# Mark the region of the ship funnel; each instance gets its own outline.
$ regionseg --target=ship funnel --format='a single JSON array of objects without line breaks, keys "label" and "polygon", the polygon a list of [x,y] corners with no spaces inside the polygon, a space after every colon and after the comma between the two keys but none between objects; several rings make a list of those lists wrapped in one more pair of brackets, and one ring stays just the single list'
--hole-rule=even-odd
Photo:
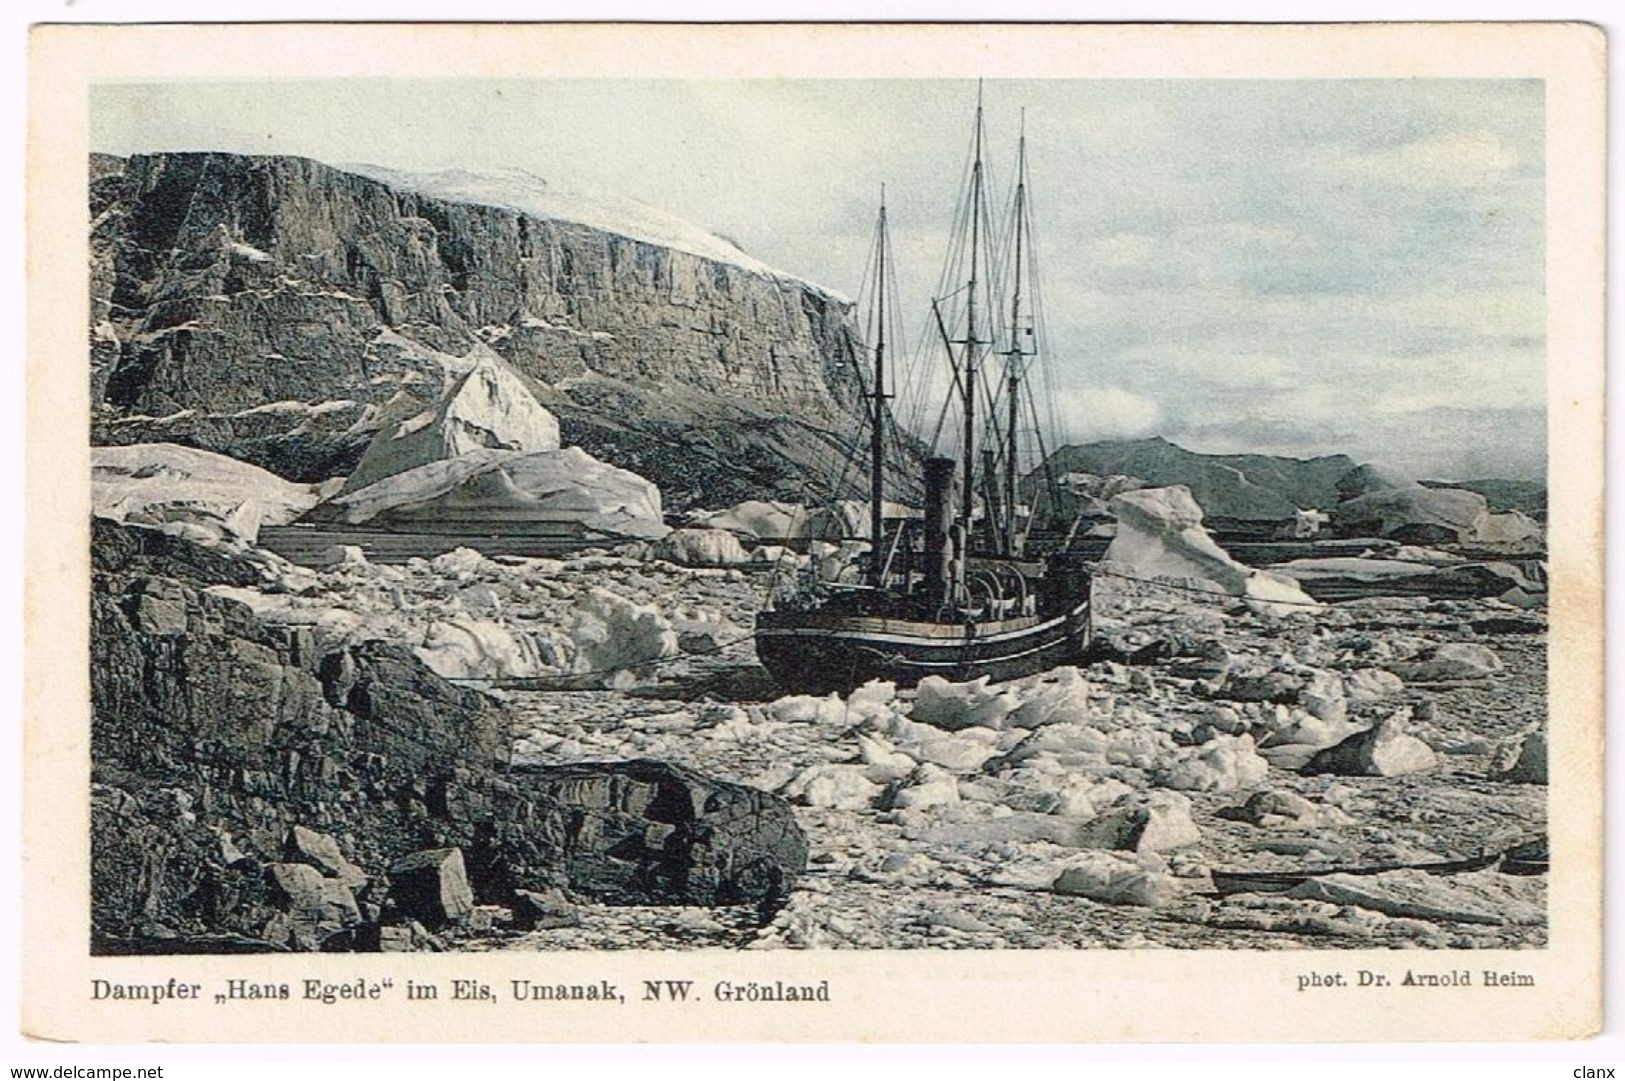
[{"label": "ship funnel", "polygon": [[956,460],[945,457],[932,457],[925,460],[924,555],[924,586],[927,595],[939,604],[946,602],[949,582],[948,572],[951,539],[952,495],[956,471]]}]

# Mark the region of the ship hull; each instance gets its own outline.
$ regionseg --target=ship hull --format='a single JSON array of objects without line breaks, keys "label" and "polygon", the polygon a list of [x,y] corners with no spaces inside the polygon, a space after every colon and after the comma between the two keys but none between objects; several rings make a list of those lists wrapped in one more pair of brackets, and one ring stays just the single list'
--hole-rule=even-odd
[{"label": "ship hull", "polygon": [[788,612],[759,613],[754,640],[759,660],[783,689],[809,693],[845,692],[871,680],[893,681],[900,686],[913,686],[929,674],[959,682],[986,676],[995,682],[1018,678],[1080,661],[1088,645],[1091,625],[1091,604],[1085,596],[1061,614],[968,626],[894,619]]}]

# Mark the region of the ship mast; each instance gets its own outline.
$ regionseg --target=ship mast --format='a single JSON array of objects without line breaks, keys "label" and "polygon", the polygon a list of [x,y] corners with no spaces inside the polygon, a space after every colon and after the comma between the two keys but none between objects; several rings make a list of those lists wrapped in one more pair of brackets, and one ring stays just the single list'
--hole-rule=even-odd
[{"label": "ship mast", "polygon": [[1024,353],[1021,343],[1020,326],[1025,188],[1025,138],[1023,109],[1018,147],[1017,182],[1015,201],[1014,267],[1009,349],[1006,367],[1007,377],[1007,416],[1003,500],[1005,511],[1003,549],[1006,555],[1016,555],[1016,519],[1017,427],[1020,383]]},{"label": "ship mast", "polygon": [[873,413],[870,445],[871,459],[870,525],[871,553],[869,574],[870,584],[878,588],[883,586],[885,566],[881,554],[884,542],[884,458],[885,378],[886,277],[887,221],[884,184],[882,186],[877,234],[876,315],[877,335],[874,354]]},{"label": "ship mast", "polygon": [[959,562],[961,587],[963,587],[972,523],[974,492],[976,353],[977,346],[976,307],[978,280],[978,258],[982,181],[982,143],[983,121],[982,88],[979,80],[974,136],[974,159],[972,168],[970,260],[967,294],[967,330],[964,342],[962,395],[964,428],[963,435],[962,535],[964,547]]}]

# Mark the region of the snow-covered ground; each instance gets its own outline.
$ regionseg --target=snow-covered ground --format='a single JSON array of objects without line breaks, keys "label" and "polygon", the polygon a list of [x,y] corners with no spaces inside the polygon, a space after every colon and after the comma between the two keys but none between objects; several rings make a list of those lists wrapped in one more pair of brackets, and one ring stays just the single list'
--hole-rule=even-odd
[{"label": "snow-covered ground", "polygon": [[[908,693],[873,684],[843,698],[778,697],[752,674],[749,644],[732,647],[723,660],[693,659],[634,695],[594,692],[514,695],[529,730],[517,746],[522,760],[552,762],[645,756],[677,761],[790,797],[813,843],[812,866],[785,908],[763,929],[721,914],[585,908],[582,925],[507,941],[512,948],[599,948],[646,945],[854,948],[1171,946],[1252,948],[1533,946],[1545,942],[1544,879],[1488,871],[1436,876],[1409,870],[1318,879],[1288,894],[1214,895],[1212,870],[1289,870],[1427,863],[1508,847],[1544,831],[1546,787],[1502,778],[1544,711],[1544,659],[1539,635],[1480,636],[1461,628],[1511,610],[1495,601],[1340,605],[1284,621],[1132,586],[1102,588],[1103,632],[1127,650],[1165,641],[1175,655],[1159,664],[1064,669],[1003,686],[927,687]],[[1467,639],[1502,666],[1444,681],[1403,680],[1388,670]],[[1317,771],[1315,757],[1376,725],[1412,746],[1362,759],[1363,773]]]},{"label": "snow-covered ground", "polygon": [[831,698],[779,695],[756,664],[747,633],[769,583],[767,570],[689,568],[633,555],[594,552],[563,560],[489,559],[466,550],[398,566],[373,566],[347,552],[322,571],[276,563],[272,583],[258,590],[223,587],[274,623],[303,624],[334,640],[379,636],[408,640],[436,670],[460,680],[531,674],[574,689],[504,692],[517,719],[515,757],[539,763],[654,757],[774,791],[792,801],[812,843],[812,864],[784,907],[763,927],[749,911],[582,906],[580,925],[534,933],[480,932],[457,948],[816,947],[1529,947],[1545,942],[1544,879],[1485,871],[1435,876],[1412,870],[1318,878],[1287,894],[1216,895],[1211,872],[1422,864],[1512,846],[1544,831],[1544,757],[1534,754],[1545,712],[1544,617],[1497,601],[1370,600],[1298,610],[1287,616],[1251,611],[1241,598],[1202,597],[1120,580],[1097,581],[1098,635],[1120,659],[997,685],[929,683],[912,692],[875,684]]}]

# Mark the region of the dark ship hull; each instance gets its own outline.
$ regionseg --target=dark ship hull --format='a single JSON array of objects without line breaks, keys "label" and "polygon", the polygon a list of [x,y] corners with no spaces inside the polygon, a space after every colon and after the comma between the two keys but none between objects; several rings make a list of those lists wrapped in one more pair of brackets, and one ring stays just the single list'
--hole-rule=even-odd
[{"label": "dark ship hull", "polygon": [[937,456],[925,461],[925,504],[922,542],[917,551],[909,536],[911,523],[901,522],[893,549],[905,552],[905,569],[895,577],[880,573],[881,583],[866,586],[826,584],[757,614],[754,638],[758,659],[783,689],[814,693],[846,692],[874,679],[908,687],[933,674],[958,683],[983,677],[1000,682],[1083,661],[1092,632],[1091,574],[1075,553],[1054,553],[1040,561],[978,554],[960,558],[962,530],[949,524],[955,461]]},{"label": "dark ship hull", "polygon": [[849,691],[871,680],[891,681],[908,688],[930,674],[958,682],[985,676],[997,682],[1031,675],[1080,660],[1090,640],[1091,606],[1087,592],[1068,609],[1053,616],[1032,616],[970,624],[957,624],[817,612],[763,612],[758,615],[755,636],[757,656],[782,689],[817,694]]}]

